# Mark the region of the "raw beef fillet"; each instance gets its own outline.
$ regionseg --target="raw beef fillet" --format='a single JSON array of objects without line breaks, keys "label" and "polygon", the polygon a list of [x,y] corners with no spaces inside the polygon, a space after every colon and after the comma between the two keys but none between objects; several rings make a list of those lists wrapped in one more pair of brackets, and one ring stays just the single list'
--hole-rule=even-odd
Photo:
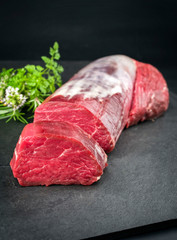
[{"label": "raw beef fillet", "polygon": [[150,119],[154,119],[160,116],[163,112],[167,110],[169,103],[169,94],[166,82],[162,75],[156,68],[149,64],[146,64],[136,61],[136,67],[137,65],[135,84],[133,96],[131,109],[129,115],[128,121],[127,122],[126,127],[136,124],[140,121],[142,121]]},{"label": "raw beef fillet", "polygon": [[78,126],[81,128],[97,141],[106,152],[112,151],[119,136],[126,125],[132,101],[132,97],[136,73],[136,66],[135,61],[128,57],[119,55],[98,59],[81,70],[71,78],[71,80],[66,83],[47,99],[44,104],[43,104],[36,109],[34,120],[35,122],[46,121],[65,121]]},{"label": "raw beef fillet", "polygon": [[53,94],[40,106],[35,110],[34,124],[29,124],[25,127],[17,144],[11,164],[14,176],[18,179],[19,183],[24,186],[35,185],[66,184],[78,184],[89,185],[98,180],[102,174],[105,167],[107,159],[103,149],[107,152],[113,150],[116,142],[125,126],[130,126],[146,119],[153,119],[159,116],[167,109],[169,102],[169,95],[167,86],[163,77],[159,71],[151,65],[138,62],[128,57],[120,55],[116,55],[99,59],[90,64],[81,70],[76,74],[65,84]]},{"label": "raw beef fillet", "polygon": [[78,126],[95,139],[106,152],[112,151],[116,142],[125,126],[133,125],[146,119],[153,119],[161,115],[168,108],[169,98],[168,89],[165,80],[159,71],[151,65],[138,62],[128,57],[120,55],[115,55],[98,59],[82,69],[76,74],[65,84],[53,94],[41,105],[36,109],[35,114],[34,121],[39,122],[44,120],[49,121],[65,121]]},{"label": "raw beef fillet", "polygon": [[95,142],[93,138],[88,138],[88,135],[84,133],[81,129],[68,123],[56,122],[43,122],[39,123],[26,125],[19,139],[10,164],[14,175],[18,180],[19,184],[23,186],[38,185],[42,185],[61,184],[65,185],[72,184],[76,184],[89,185],[101,178],[103,170],[107,165],[107,156],[99,145]]}]

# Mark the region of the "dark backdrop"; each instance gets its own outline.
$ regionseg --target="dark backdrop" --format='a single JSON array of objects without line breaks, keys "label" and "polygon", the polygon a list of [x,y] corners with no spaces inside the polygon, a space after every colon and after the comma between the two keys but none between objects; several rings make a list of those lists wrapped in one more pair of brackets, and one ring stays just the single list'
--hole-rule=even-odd
[{"label": "dark backdrop", "polygon": [[62,56],[62,60],[92,60],[106,55],[117,54],[125,54],[139,60],[146,62],[150,62],[156,66],[165,65],[175,65],[177,61],[176,55],[177,51],[177,1],[167,0],[107,0],[52,0],[20,1],[0,0],[0,60],[39,60],[41,56],[47,54],[49,46],[56,40],[60,43],[60,52]]},{"label": "dark backdrop", "polygon": [[[1,66],[9,67],[31,63],[35,60],[40,60],[40,56],[48,54],[48,48],[57,40],[60,44],[60,52],[63,60],[92,60],[104,56],[114,54],[125,54],[143,62],[149,62],[156,66],[161,70],[168,82],[169,89],[177,93],[177,73],[176,69],[177,63],[177,0],[75,0],[25,0],[21,1],[17,0],[0,0],[0,60]],[[162,232],[160,237],[154,235],[147,238],[135,238],[137,239],[173,239],[168,237],[163,238],[164,233]],[[71,75],[66,65],[65,72],[67,76]],[[176,239],[177,231],[174,231],[174,239]],[[22,60],[20,63],[11,61]],[[113,235],[112,239],[117,239],[116,236]],[[5,63],[4,60],[11,60]]]}]

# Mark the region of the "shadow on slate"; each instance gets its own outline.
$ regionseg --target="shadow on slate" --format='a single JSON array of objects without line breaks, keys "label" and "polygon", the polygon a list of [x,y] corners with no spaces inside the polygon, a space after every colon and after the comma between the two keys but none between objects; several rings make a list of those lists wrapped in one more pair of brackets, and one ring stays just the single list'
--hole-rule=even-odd
[{"label": "shadow on slate", "polygon": [[176,240],[177,226],[177,219],[172,219],[174,220],[169,220],[153,224],[151,224],[143,226],[130,229],[117,232],[109,233],[104,235],[96,236],[98,237],[85,238],[85,240],[94,240],[92,239],[99,240],[103,240],[107,239],[112,240],[118,240],[116,239],[123,240],[169,240]]},{"label": "shadow on slate", "polygon": [[[72,239],[82,239],[137,227],[177,218],[177,149],[177,130],[176,126],[177,120],[177,96],[171,92],[170,97],[170,106],[168,110],[164,115],[154,122],[149,121],[142,123],[123,131],[123,132],[113,152],[108,155],[108,166],[105,170],[101,180],[91,186],[56,186],[44,187],[40,186],[34,187],[21,187],[13,176],[9,164],[16,142],[23,127],[23,124],[11,122],[6,125],[2,120],[0,123],[1,161],[0,174],[0,239],[9,239],[13,238],[14,240],[29,239]],[[78,64],[75,68],[67,66],[73,70],[71,75],[80,68]]]}]

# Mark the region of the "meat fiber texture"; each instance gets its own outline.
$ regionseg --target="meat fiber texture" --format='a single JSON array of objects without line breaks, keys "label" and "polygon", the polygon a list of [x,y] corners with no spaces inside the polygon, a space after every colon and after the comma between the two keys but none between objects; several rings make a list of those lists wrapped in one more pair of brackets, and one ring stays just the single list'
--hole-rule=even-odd
[{"label": "meat fiber texture", "polygon": [[39,122],[44,120],[49,121],[66,121],[76,125],[81,128],[96,140],[105,151],[109,152],[113,150],[118,139],[124,127],[136,124],[147,119],[154,119],[161,115],[168,107],[169,99],[168,89],[165,81],[162,75],[156,68],[151,65],[138,62],[128,57],[120,55],[105,57],[97,60],[85,67],[76,74],[65,84],[47,99],[44,104],[43,104],[36,109],[35,114],[34,121]]},{"label": "meat fiber texture", "polygon": [[22,186],[32,185],[69,184],[79,184],[88,185],[98,180],[102,174],[104,168],[107,164],[106,155],[103,150],[107,152],[112,151],[123,129],[146,119],[154,119],[161,115],[168,107],[169,101],[169,95],[167,86],[163,77],[159,71],[151,65],[142,63],[122,55],[116,55],[98,59],[82,69],[76,74],[65,84],[49,97],[35,110],[34,123],[26,126],[17,144],[11,164],[14,175]]},{"label": "meat fiber texture", "polygon": [[35,114],[34,121],[38,122],[42,120],[55,121],[66,121],[75,124],[81,128],[96,140],[105,151],[108,152],[112,151],[119,136],[125,126],[130,110],[134,85],[136,73],[136,66],[133,60],[125,56],[113,56],[100,59],[88,65],[71,78],[71,80],[64,85],[46,100],[40,107],[36,109]]},{"label": "meat fiber texture", "polygon": [[156,68],[149,64],[145,64],[137,61],[135,63],[137,68],[136,72],[136,76],[133,96],[131,109],[129,115],[129,116],[126,127],[136,124],[140,121],[148,120],[152,120],[155,119],[161,115],[167,110],[169,103],[169,93],[166,82],[162,75]]},{"label": "meat fiber texture", "polygon": [[59,122],[43,122],[39,123],[26,125],[20,137],[14,152],[13,158],[10,164],[14,175],[22,186],[39,185],[64,184],[62,185],[76,184],[89,185],[98,180],[102,174],[104,169],[107,164],[107,157],[105,153],[95,141],[87,136],[81,129],[71,124]]}]

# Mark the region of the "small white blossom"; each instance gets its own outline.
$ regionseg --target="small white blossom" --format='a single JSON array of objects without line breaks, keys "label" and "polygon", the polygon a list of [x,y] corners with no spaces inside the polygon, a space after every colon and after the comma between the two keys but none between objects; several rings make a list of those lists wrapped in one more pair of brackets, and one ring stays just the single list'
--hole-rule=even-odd
[{"label": "small white blossom", "polygon": [[14,88],[10,86],[6,89],[5,94],[5,98],[2,99],[2,100],[6,106],[7,105],[8,107],[12,107],[14,111],[18,109],[24,105],[26,101],[27,97],[22,94],[19,93],[19,88]]}]

